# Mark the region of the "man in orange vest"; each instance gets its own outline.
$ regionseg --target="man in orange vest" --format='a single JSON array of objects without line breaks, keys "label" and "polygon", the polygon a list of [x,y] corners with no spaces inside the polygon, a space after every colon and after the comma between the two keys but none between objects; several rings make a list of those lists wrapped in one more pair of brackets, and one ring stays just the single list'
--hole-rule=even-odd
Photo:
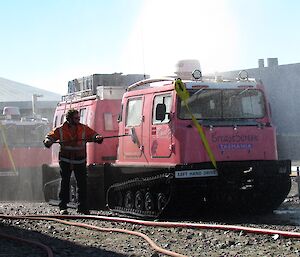
[{"label": "man in orange vest", "polygon": [[55,141],[59,140],[60,144],[59,160],[61,179],[61,185],[59,194],[60,204],[59,202],[60,214],[68,214],[67,208],[67,204],[69,201],[70,179],[72,171],[74,171],[75,176],[78,189],[78,213],[85,214],[89,214],[89,210],[87,204],[87,181],[86,158],[86,142],[95,142],[101,144],[103,141],[103,137],[86,125],[80,123],[80,116],[78,111],[74,109],[70,109],[66,115],[66,121],[60,126],[55,128],[47,134],[43,142],[46,147],[50,148]]}]

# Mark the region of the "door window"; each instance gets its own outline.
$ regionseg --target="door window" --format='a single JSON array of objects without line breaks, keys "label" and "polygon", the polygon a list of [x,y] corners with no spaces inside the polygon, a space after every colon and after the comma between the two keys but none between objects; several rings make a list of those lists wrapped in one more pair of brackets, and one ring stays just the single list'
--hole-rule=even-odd
[{"label": "door window", "polygon": [[[153,109],[153,124],[162,124],[169,123],[170,119],[170,116],[169,116],[171,108],[171,103],[172,105],[171,99],[172,99],[170,94],[166,95],[166,94],[162,95],[159,95],[155,96],[154,100]],[[155,113],[156,108],[157,104],[162,104],[163,102],[166,106],[166,112],[165,119],[161,121],[162,120],[156,120]]]},{"label": "door window", "polygon": [[133,99],[129,99],[127,105],[127,113],[126,122],[126,126],[136,126],[141,124],[142,112],[142,98],[137,98]]}]

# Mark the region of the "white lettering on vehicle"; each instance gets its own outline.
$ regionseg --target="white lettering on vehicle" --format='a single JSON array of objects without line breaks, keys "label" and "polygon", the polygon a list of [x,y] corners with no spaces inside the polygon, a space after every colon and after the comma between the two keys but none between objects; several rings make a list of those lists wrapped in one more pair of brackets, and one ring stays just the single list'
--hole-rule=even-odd
[{"label": "white lettering on vehicle", "polygon": [[0,173],[0,177],[3,176],[18,176],[19,174],[19,172],[18,171],[14,172],[16,171],[1,171]]},{"label": "white lettering on vehicle", "polygon": [[217,170],[213,169],[205,169],[201,170],[194,170],[176,171],[175,174],[175,178],[186,178],[203,177],[209,177],[218,176],[218,174]]}]

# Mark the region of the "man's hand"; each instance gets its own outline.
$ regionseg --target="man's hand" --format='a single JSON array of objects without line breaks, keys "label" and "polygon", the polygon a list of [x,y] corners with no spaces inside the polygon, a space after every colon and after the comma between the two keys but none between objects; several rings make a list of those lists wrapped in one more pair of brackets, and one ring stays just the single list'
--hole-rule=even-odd
[{"label": "man's hand", "polygon": [[102,144],[103,140],[103,137],[101,135],[97,135],[95,138],[95,142],[99,144]]},{"label": "man's hand", "polygon": [[43,142],[45,147],[50,148],[51,147],[53,143],[50,139],[46,138]]}]

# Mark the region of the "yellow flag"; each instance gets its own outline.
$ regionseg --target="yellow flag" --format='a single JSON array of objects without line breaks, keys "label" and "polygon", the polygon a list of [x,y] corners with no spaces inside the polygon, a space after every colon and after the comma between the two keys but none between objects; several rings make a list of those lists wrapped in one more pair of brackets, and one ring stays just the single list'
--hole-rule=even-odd
[{"label": "yellow flag", "polygon": [[17,173],[17,171],[13,157],[9,147],[7,143],[6,137],[5,135],[4,128],[1,123],[0,121],[0,126],[1,136],[6,150],[10,161],[14,172]]},{"label": "yellow flag", "polygon": [[192,119],[193,123],[195,126],[200,136],[205,149],[212,163],[217,170],[217,168],[216,161],[212,151],[205,135],[202,127],[192,113],[187,103],[188,98],[189,100],[190,95],[181,79],[177,79],[174,81],[175,85],[175,89],[178,95],[184,104],[186,108]]}]

